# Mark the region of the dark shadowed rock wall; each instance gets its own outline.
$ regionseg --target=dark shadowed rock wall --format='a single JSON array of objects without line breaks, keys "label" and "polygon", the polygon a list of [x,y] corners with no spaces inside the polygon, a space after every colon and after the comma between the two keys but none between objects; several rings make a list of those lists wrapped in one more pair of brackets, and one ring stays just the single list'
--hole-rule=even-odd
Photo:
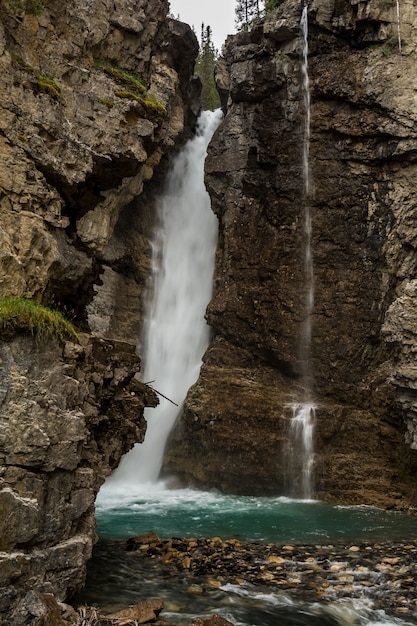
[{"label": "dark shadowed rock wall", "polygon": [[[311,368],[313,373],[311,395],[316,405],[314,492],[319,498],[403,506],[414,501],[413,473],[416,467],[415,404],[416,375],[412,355],[416,348],[415,313],[417,140],[417,104],[416,12],[413,2],[400,2],[400,41],[395,3],[373,2],[348,3],[316,0],[309,5],[309,73],[311,96],[310,165],[313,189],[311,203],[315,301],[312,322]],[[302,93],[300,3],[286,2],[251,31],[228,38],[216,75],[225,107],[225,117],[210,146],[206,167],[206,181],[220,226],[214,296],[208,308],[208,319],[215,336],[206,354],[200,378],[190,393],[183,414],[176,427],[166,456],[166,471],[177,474],[186,482],[240,493],[275,494],[288,493],[288,434],[291,403],[303,400],[299,345],[305,314],[302,148],[305,114]]]}]

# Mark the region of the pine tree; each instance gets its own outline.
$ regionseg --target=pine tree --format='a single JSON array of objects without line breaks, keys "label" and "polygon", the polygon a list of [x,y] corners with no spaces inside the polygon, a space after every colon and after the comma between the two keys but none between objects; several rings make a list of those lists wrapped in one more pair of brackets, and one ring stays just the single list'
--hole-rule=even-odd
[{"label": "pine tree", "polygon": [[250,30],[255,20],[263,16],[267,12],[273,10],[283,2],[283,0],[237,0],[237,5],[235,9],[236,19],[236,26],[239,31],[243,30],[245,31]]},{"label": "pine tree", "polygon": [[281,4],[284,1],[282,0],[265,0],[265,8],[266,12],[271,11]]},{"label": "pine tree", "polygon": [[210,26],[205,26],[203,22],[201,26],[201,33],[200,50],[196,62],[196,72],[200,77],[202,84],[201,102],[204,110],[214,110],[220,106],[220,99],[215,85],[214,76],[214,66],[218,53],[212,41],[212,30]]},{"label": "pine tree", "polygon": [[254,21],[258,18],[263,14],[263,8],[264,0],[237,0],[237,5],[235,9],[236,19],[236,25],[238,30],[249,30]]}]

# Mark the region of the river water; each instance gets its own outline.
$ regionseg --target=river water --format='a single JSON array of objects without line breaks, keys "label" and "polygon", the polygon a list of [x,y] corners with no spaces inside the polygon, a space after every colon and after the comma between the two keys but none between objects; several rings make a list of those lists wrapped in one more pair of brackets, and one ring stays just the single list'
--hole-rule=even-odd
[{"label": "river water", "polygon": [[101,490],[97,505],[98,534],[103,538],[122,539],[152,531],[156,532],[161,538],[177,537],[208,537],[219,536],[223,539],[236,538],[243,540],[254,540],[278,542],[323,543],[339,541],[391,541],[417,537],[417,520],[408,516],[367,506],[335,506],[312,500],[294,500],[284,497],[274,498],[226,495],[216,492],[207,492],[188,489],[170,490],[162,483],[141,485],[134,488],[130,485],[115,489],[113,485],[107,485]]},{"label": "river water", "polygon": [[[371,624],[375,626],[401,626],[417,623],[417,614],[408,613],[404,619],[389,610],[398,591],[390,589],[380,570],[381,550],[398,541],[411,541],[417,537],[417,518],[396,512],[388,512],[372,507],[331,505],[312,500],[292,500],[284,497],[266,498],[230,496],[213,492],[167,489],[163,483],[139,487],[134,493],[131,488],[103,489],[97,507],[98,532],[100,539],[90,563],[86,589],[75,602],[98,606],[106,613],[155,597],[163,599],[165,604],[162,616],[169,624],[188,625],[194,616],[207,616],[215,612],[238,626],[309,626],[322,625],[359,626]],[[258,542],[260,546],[267,544],[290,545],[309,544],[313,557],[324,546],[335,554],[339,546],[363,545],[367,542],[368,557],[372,558],[372,544],[378,544],[379,556],[375,558],[375,571],[369,571],[365,582],[360,576],[349,593],[338,592],[339,584],[319,602],[299,585],[293,590],[280,591],[277,585],[263,585],[224,583],[219,587],[212,587],[206,578],[196,578],[183,570],[173,571],[159,559],[135,557],[125,551],[125,539],[154,530],[161,538],[180,537],[220,537],[224,540],[233,538]],[[340,558],[330,557],[326,569],[339,568]],[[387,610],[383,610],[385,594],[387,598]],[[350,564],[345,573],[351,576]],[[195,584],[200,591],[195,594]]]}]

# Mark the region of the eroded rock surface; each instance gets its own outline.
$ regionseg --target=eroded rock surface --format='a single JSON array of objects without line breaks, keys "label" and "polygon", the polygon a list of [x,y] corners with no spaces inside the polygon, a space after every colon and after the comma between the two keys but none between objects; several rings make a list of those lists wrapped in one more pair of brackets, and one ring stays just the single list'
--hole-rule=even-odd
[{"label": "eroded rock surface", "polygon": [[80,334],[80,343],[38,342],[30,336],[0,337],[0,623],[19,625],[41,617],[44,596],[52,593],[61,601],[80,588],[95,537],[94,503],[99,487],[134,443],[144,440],[143,406],[156,404],[156,396],[132,380],[141,367],[135,349],[140,321],[140,307],[148,273],[149,244],[146,235],[151,226],[153,187],[159,187],[168,153],[192,131],[199,108],[199,81],[192,77],[198,46],[190,27],[168,18],[168,0],[103,0],[64,2],[49,0],[36,16],[28,10],[30,3],[0,2],[0,297],[23,297],[64,310],[87,334]]},{"label": "eroded rock surface", "polygon": [[[39,16],[30,15],[5,2],[1,4],[0,45],[1,138],[0,211],[0,294],[30,297],[64,306],[78,316],[85,317],[85,309],[98,291],[110,292],[111,297],[104,297],[108,315],[118,290],[123,287],[130,258],[125,239],[119,234],[108,250],[121,212],[128,210],[132,222],[141,209],[131,203],[140,194],[164,155],[188,132],[198,112],[199,84],[191,79],[198,47],[196,39],[188,26],[166,18],[169,2],[156,0],[78,3],[67,4],[52,0]],[[118,338],[137,338],[138,320],[136,326],[118,334]],[[141,297],[140,288],[132,296],[130,312],[138,310]],[[140,81],[147,92],[141,93],[134,80]],[[97,319],[97,305],[92,312]],[[132,266],[130,275],[138,271]]]},{"label": "eroded rock surface", "polygon": [[79,344],[67,342],[64,346],[52,341],[41,344],[31,337],[20,337],[1,344],[0,421],[0,612],[5,624],[20,623],[13,615],[13,606],[31,591],[55,594],[60,601],[80,589],[85,577],[85,567],[95,540],[94,502],[98,491],[104,480],[118,464],[122,455],[143,438],[146,428],[143,412],[144,406],[156,406],[156,395],[144,385],[134,382],[133,378],[140,365],[134,346],[82,335]]},{"label": "eroded rock surface", "polygon": [[[413,500],[413,475],[416,465],[415,442],[415,384],[414,276],[417,264],[415,233],[417,163],[416,46],[417,15],[413,2],[400,2],[400,37],[395,4],[376,2],[316,2],[309,5],[309,76],[311,103],[309,162],[313,191],[308,200],[313,224],[314,304],[310,366],[313,376],[307,398],[316,404],[314,492],[321,498],[404,506]],[[301,493],[296,483],[288,489],[287,445],[292,403],[306,401],[300,347],[305,318],[306,278],[304,271],[304,213],[303,148],[305,121],[301,59],[300,4],[286,2],[250,31],[228,38],[217,75],[226,115],[211,144],[206,165],[206,182],[220,226],[214,297],[208,308],[208,320],[216,335],[205,357],[200,379],[190,393],[167,454],[166,470],[180,475],[185,482],[242,493]]]}]

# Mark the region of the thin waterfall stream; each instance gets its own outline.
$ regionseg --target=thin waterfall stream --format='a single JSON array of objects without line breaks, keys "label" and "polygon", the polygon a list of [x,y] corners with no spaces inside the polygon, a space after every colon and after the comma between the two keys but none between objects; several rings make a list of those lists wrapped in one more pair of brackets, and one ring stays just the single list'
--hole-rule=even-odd
[{"label": "thin waterfall stream", "polygon": [[300,347],[300,355],[304,392],[307,400],[311,392],[312,383],[311,356],[312,315],[314,307],[314,272],[312,250],[312,223],[310,203],[311,195],[310,146],[311,100],[308,67],[308,8],[306,4],[303,9],[300,23],[302,35],[302,61],[301,65],[302,83],[302,92],[304,107],[304,124],[302,157],[303,201],[304,225],[304,244],[303,248],[304,258],[305,288],[305,317],[302,329]]},{"label": "thin waterfall stream", "polygon": [[310,165],[310,129],[311,103],[308,66],[308,6],[304,5],[300,22],[302,47],[301,69],[302,83],[302,99],[304,107],[304,121],[302,155],[303,205],[303,224],[304,228],[303,247],[305,287],[304,319],[302,324],[301,333],[299,355],[301,365],[302,397],[300,401],[291,405],[292,415],[290,424],[288,460],[290,495],[310,499],[313,493],[312,480],[313,458],[314,460],[313,433],[316,408],[311,399],[313,380],[311,360],[312,317],[314,306],[314,271],[312,249],[312,224],[310,202],[312,191]]},{"label": "thin waterfall stream", "polygon": [[397,24],[397,31],[398,45],[398,49],[400,57],[401,61],[402,51],[401,28],[401,17],[400,4],[400,0],[396,0],[396,4]]}]

